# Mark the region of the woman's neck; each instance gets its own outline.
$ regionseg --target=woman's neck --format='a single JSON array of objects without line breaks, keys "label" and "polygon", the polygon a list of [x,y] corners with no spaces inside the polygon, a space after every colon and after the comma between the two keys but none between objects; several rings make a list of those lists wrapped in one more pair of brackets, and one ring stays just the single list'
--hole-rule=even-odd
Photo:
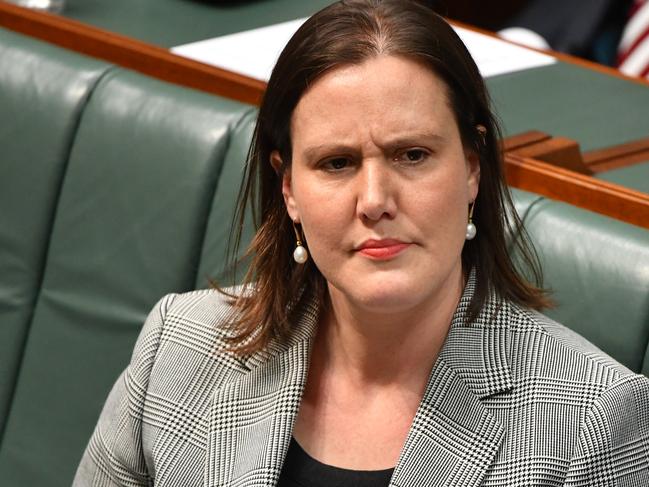
[{"label": "woman's neck", "polygon": [[388,387],[392,384],[421,389],[422,394],[430,371],[443,345],[464,286],[464,280],[461,272],[459,276],[416,309],[391,313],[383,311],[379,313],[356,306],[334,289],[330,290],[330,305],[321,322],[314,347],[314,366],[322,365],[328,374],[356,383],[361,387]]},{"label": "woman's neck", "polygon": [[373,313],[360,310],[333,293],[328,312],[323,314],[313,348],[308,380],[294,428],[294,436],[310,454],[324,463],[352,469],[373,470],[393,467],[396,463],[421,400],[432,368],[447,335],[450,323],[463,289],[463,280],[461,274],[434,302],[416,312],[404,313]]}]

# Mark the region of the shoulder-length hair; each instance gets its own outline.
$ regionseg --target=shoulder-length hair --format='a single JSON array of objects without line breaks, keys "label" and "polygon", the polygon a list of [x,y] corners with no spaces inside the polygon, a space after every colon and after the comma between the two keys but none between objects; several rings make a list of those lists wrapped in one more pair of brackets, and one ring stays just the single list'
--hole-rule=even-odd
[{"label": "shoulder-length hair", "polygon": [[[393,55],[412,59],[426,66],[446,83],[450,104],[465,148],[479,155],[481,177],[473,218],[479,229],[478,237],[465,243],[462,253],[463,271],[476,268],[476,289],[468,313],[470,321],[476,318],[490,292],[521,305],[539,309],[549,304],[540,286],[541,274],[536,256],[525,234],[504,181],[499,129],[492,113],[485,85],[476,65],[463,43],[447,22],[421,3],[404,0],[342,0],[316,13],[303,24],[287,44],[274,67],[260,109],[238,202],[236,223],[234,227],[234,256],[238,247],[248,208],[252,210],[256,233],[247,251],[251,264],[244,280],[245,291],[232,298],[236,311],[230,345],[241,353],[249,353],[261,349],[273,338],[283,339],[290,334],[298,297],[304,295],[313,296],[324,306],[327,300],[326,281],[311,259],[304,265],[294,263],[292,255],[295,244],[295,235],[281,194],[282,176],[290,167],[292,157],[291,120],[294,109],[309,86],[322,75],[341,66],[359,64],[378,55]],[[513,263],[506,241],[506,233],[516,237],[513,243],[519,256],[520,269]],[[273,150],[279,151],[283,165],[276,173],[270,162]],[[536,285],[530,284],[523,275],[528,275]],[[477,126],[486,127],[486,133],[481,133]]]}]

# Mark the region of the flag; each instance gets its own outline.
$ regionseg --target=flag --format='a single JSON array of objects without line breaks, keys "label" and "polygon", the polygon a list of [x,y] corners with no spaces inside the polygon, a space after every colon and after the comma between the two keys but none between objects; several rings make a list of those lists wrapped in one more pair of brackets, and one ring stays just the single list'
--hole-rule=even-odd
[{"label": "flag", "polygon": [[624,73],[631,76],[636,76],[649,79],[649,0],[635,0],[630,12],[629,20],[624,28],[618,50],[618,67]]},{"label": "flag", "polygon": [[618,51],[618,67],[622,72],[631,76],[636,76],[649,79],[649,0],[635,0],[631,9],[629,20],[624,28]]}]

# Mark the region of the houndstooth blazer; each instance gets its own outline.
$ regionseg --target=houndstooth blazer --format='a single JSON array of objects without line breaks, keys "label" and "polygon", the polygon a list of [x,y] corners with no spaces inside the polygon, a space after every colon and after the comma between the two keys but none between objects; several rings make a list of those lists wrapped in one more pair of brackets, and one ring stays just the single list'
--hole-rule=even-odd
[{"label": "houndstooth blazer", "polygon": [[[476,321],[468,325],[465,314],[474,286],[470,280],[454,316],[447,340],[433,368],[428,384],[404,445],[390,485],[402,487],[439,486],[649,486],[649,380],[622,367],[575,333],[539,314],[491,298]],[[76,474],[74,486],[154,486],[167,487],[273,486],[278,480],[305,384],[318,311],[312,303],[306,303],[290,339],[244,359],[217,350],[223,338],[222,324],[231,311],[217,291],[207,290],[164,297],[149,315],[136,345],[131,363],[120,377],[109,396]]]}]

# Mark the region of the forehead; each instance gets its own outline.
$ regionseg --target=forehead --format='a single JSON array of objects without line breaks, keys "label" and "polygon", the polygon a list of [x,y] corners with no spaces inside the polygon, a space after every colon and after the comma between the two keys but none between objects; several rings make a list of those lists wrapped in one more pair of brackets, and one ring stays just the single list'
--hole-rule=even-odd
[{"label": "forehead", "polygon": [[343,66],[330,71],[316,80],[304,94],[295,108],[291,121],[291,130],[294,144],[296,138],[319,139],[334,136],[344,136],[352,131],[358,131],[360,125],[379,134],[396,130],[429,130],[441,135],[449,131],[457,131],[455,120],[449,103],[448,88],[442,79],[424,64],[403,57],[382,55],[367,60],[360,64]]}]

